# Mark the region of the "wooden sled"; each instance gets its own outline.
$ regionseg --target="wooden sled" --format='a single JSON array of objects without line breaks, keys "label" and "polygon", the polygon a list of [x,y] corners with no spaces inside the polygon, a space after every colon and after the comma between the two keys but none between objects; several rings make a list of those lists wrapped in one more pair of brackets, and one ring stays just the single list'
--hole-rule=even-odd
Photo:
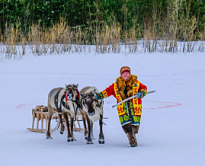
[{"label": "wooden sled", "polygon": [[[32,128],[26,128],[29,130],[33,132],[38,132],[42,133],[47,132],[48,122],[48,107],[46,106],[41,105],[37,105],[36,108],[32,109]],[[84,128],[81,128],[80,122],[78,122],[82,120],[82,117],[80,113],[78,113],[76,119],[73,124],[73,131],[79,131],[79,132],[84,130]],[[60,121],[58,115],[58,113],[54,113],[51,120],[51,124],[56,123],[55,127],[52,129],[51,127],[51,132],[52,132],[58,129],[60,125]],[[41,127],[39,130],[39,121],[41,121]],[[36,119],[36,127],[35,129],[34,125]],[[44,129],[44,121],[46,125]],[[67,129],[65,124],[64,123],[65,129]],[[76,123],[77,121],[77,125]]]}]

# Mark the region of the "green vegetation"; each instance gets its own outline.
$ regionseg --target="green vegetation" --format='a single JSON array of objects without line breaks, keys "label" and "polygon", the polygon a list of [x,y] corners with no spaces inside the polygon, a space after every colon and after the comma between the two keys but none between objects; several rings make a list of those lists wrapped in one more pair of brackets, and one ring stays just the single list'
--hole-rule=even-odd
[{"label": "green vegetation", "polygon": [[[29,27],[33,24],[41,23],[40,24],[43,29],[50,27],[57,22],[62,18],[66,21],[69,26],[73,27],[77,26],[86,27],[94,26],[99,28],[106,24],[111,26],[114,22],[122,25],[122,30],[127,30],[135,26],[136,29],[143,31],[146,25],[151,24],[157,24],[160,20],[160,23],[168,21],[168,17],[172,17],[172,21],[180,20],[182,18],[188,22],[192,19],[196,19],[197,24],[194,33],[204,30],[205,18],[205,0],[0,0],[0,27],[2,32],[5,32],[5,29],[11,25],[20,28],[24,33],[28,32]],[[177,24],[183,24],[182,20]],[[179,35],[179,39],[183,36]]]},{"label": "green vegetation", "polygon": [[[85,48],[81,45],[96,45],[96,51],[101,53],[110,52],[120,52],[122,42],[132,53],[139,52],[153,52],[157,51],[164,52],[191,52],[196,50],[201,51],[205,51],[204,40],[205,42],[205,0],[0,0],[0,42],[2,42],[8,47],[4,48],[0,48],[0,53],[5,53],[16,54],[16,49],[15,45],[20,44],[23,49],[22,55],[25,55],[25,46],[30,43],[32,51],[40,55],[49,51],[50,53],[57,52],[80,52]],[[201,41],[199,44],[191,41]],[[58,48],[56,44],[62,44]]]}]

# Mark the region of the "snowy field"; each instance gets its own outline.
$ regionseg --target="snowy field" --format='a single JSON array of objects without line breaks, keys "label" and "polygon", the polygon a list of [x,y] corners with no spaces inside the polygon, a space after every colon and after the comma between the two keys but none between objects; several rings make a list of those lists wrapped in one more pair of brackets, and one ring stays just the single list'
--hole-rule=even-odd
[{"label": "snowy field", "polygon": [[[205,108],[204,104],[205,96],[205,58],[204,53],[176,54],[156,53],[148,54],[86,54],[82,53],[80,54],[48,55],[38,56],[28,54],[19,60],[2,60],[0,63],[0,103],[0,166],[61,166],[66,165],[75,166],[123,166],[127,165],[146,166],[205,166]],[[148,87],[148,91],[157,90],[152,94],[148,94],[143,100],[143,110],[140,130],[137,136],[138,146],[133,148],[128,144],[128,140],[121,127],[118,117],[116,109],[112,109],[112,105],[117,101],[112,97],[105,99],[104,110],[104,116],[109,118],[104,120],[107,126],[103,127],[105,139],[105,145],[98,144],[98,139],[99,129],[97,122],[94,126],[94,133],[95,139],[93,145],[87,145],[83,133],[75,132],[74,135],[77,141],[73,142],[67,142],[67,132],[61,135],[58,130],[50,134],[54,138],[47,141],[45,133],[37,133],[26,130],[32,126],[32,117],[31,110],[37,105],[47,105],[47,95],[52,88],[63,86],[72,83],[79,83],[79,90],[86,86],[91,85],[95,86],[101,91],[114,82],[119,75],[120,67],[124,65],[130,66],[133,74],[137,75],[139,80]]]}]

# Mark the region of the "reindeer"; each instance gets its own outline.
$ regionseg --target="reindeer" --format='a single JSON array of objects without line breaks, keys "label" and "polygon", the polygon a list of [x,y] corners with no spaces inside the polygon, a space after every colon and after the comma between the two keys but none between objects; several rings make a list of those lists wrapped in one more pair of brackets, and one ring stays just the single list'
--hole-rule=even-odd
[{"label": "reindeer", "polygon": [[[74,117],[75,117],[77,112],[78,106],[77,101],[78,103],[78,84],[68,84],[70,85],[66,85],[65,88],[63,88],[61,87],[52,89],[48,95],[48,111],[49,115],[48,120],[48,127],[46,137],[47,135],[47,139],[52,139],[50,131],[50,126],[52,115],[57,112],[59,116],[59,118],[61,125],[60,133],[63,134],[65,128],[63,124],[62,118],[62,114],[65,120],[68,132],[67,138],[67,142],[69,142],[75,140],[74,136],[73,135],[73,123]],[[71,127],[69,127],[69,116],[70,118],[70,123]]]},{"label": "reindeer", "polygon": [[[79,110],[81,110],[82,118],[85,130],[84,135],[85,135],[85,139],[87,139],[87,144],[93,144],[91,134],[92,136],[93,123],[98,120],[99,120],[100,130],[99,137],[99,141],[98,139],[99,144],[103,144],[105,143],[104,139],[104,135],[102,130],[103,120],[102,122],[103,116],[103,100],[101,99],[98,100],[96,99],[95,98],[96,93],[99,93],[98,89],[96,87],[92,87],[88,86],[86,87],[84,87],[80,92],[81,97],[82,109]],[[88,128],[88,132],[86,126],[86,122],[87,120]]]}]

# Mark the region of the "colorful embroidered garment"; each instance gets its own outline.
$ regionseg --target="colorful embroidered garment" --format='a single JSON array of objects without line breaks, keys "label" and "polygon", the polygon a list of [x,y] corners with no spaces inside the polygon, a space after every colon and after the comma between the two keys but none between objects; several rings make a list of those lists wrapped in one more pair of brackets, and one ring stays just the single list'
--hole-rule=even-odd
[{"label": "colorful embroidered garment", "polygon": [[[118,114],[120,122],[122,126],[126,124],[131,122],[131,120],[129,116],[128,111],[127,109],[130,108],[131,116],[133,124],[134,125],[140,125],[142,109],[142,100],[139,98],[134,98],[133,97],[132,102],[123,103],[117,106]],[[118,103],[123,100],[122,99],[120,95],[117,83],[115,82],[107,88],[101,92],[99,94],[101,98],[106,98],[112,95],[117,99],[117,103]],[[147,92],[147,87],[141,83],[137,80],[132,84],[132,96],[137,94],[138,92],[142,92],[144,95],[145,96]]]}]

